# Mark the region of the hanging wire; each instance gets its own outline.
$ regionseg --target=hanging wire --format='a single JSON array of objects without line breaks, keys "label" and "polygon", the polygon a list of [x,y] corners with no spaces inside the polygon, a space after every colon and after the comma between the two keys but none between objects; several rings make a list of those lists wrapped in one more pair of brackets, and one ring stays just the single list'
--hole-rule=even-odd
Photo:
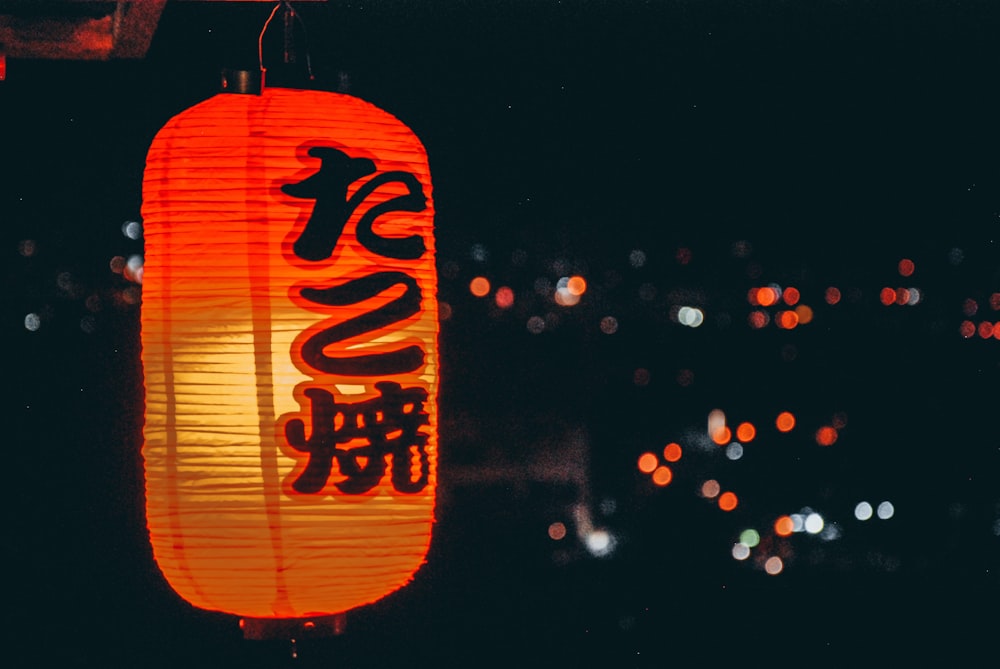
[{"label": "hanging wire", "polygon": [[316,79],[312,70],[311,61],[308,44],[308,36],[305,24],[299,15],[288,1],[282,1],[277,3],[263,25],[258,38],[258,62],[261,75],[261,90],[264,89],[265,83],[266,67],[264,66],[263,51],[263,42],[264,36],[270,24],[279,10],[284,6],[286,14],[290,14],[293,18],[297,19],[302,29],[306,44],[305,52],[306,66],[310,82]]},{"label": "hanging wire", "polygon": [[258,55],[259,67],[261,74],[261,90],[263,91],[265,84],[266,67],[264,66],[263,55],[263,38],[270,24],[277,12],[285,3],[279,1],[272,10],[269,16],[265,22],[260,32],[258,39]]},{"label": "hanging wire", "polygon": [[[301,27],[305,45],[304,49],[305,53],[306,66],[310,82],[315,80],[315,76],[312,70],[308,33],[305,23],[298,12],[292,11],[292,15],[298,22]],[[290,4],[286,2],[290,10],[291,8]]]}]

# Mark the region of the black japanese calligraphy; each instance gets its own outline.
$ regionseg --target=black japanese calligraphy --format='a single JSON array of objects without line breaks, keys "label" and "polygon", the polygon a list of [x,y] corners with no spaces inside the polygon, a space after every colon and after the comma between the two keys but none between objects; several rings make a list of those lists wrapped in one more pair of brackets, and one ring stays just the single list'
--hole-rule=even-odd
[{"label": "black japanese calligraphy", "polygon": [[319,171],[300,182],[282,185],[281,191],[294,197],[316,200],[305,228],[293,246],[294,253],[306,261],[321,261],[331,256],[344,227],[353,214],[379,187],[392,182],[399,182],[406,186],[408,192],[372,206],[363,214],[356,227],[356,236],[359,242],[372,252],[388,258],[401,259],[417,259],[425,252],[424,239],[418,235],[397,238],[380,236],[374,232],[373,225],[378,217],[389,212],[400,211],[420,212],[426,207],[426,197],[419,182],[414,175],[401,171],[389,171],[374,177],[364,184],[348,199],[347,195],[349,184],[376,171],[374,163],[367,158],[351,158],[341,151],[330,147],[316,146],[308,149],[308,155],[322,159]]},{"label": "black japanese calligraphy", "polygon": [[318,305],[331,306],[344,306],[358,303],[375,296],[396,285],[405,285],[405,293],[382,306],[326,328],[308,338],[302,345],[301,354],[303,361],[311,367],[322,372],[352,376],[375,376],[407,372],[417,369],[424,363],[424,352],[418,345],[409,345],[395,351],[339,357],[327,355],[324,351],[325,346],[365,333],[381,329],[418,313],[421,299],[420,287],[413,278],[403,272],[381,271],[339,285],[323,288],[303,288],[298,292],[302,298]]},{"label": "black japanese calligraphy", "polygon": [[[427,485],[429,476],[429,461],[426,449],[427,435],[419,430],[430,421],[423,407],[429,395],[420,387],[404,389],[395,382],[383,381],[374,384],[381,397],[352,404],[338,402],[333,394],[321,388],[308,388],[305,392],[311,403],[311,435],[306,436],[304,422],[300,419],[290,420],[285,427],[286,440],[293,448],[308,455],[307,465],[291,486],[298,493],[318,493],[324,489],[332,473],[332,464],[335,459],[340,473],[345,479],[334,484],[337,489],[346,494],[362,494],[374,488],[386,473],[387,459],[391,460],[390,479],[395,490],[404,493],[417,493]],[[354,440],[365,440],[364,444],[348,448],[341,447]],[[418,473],[413,477],[414,464]]]}]

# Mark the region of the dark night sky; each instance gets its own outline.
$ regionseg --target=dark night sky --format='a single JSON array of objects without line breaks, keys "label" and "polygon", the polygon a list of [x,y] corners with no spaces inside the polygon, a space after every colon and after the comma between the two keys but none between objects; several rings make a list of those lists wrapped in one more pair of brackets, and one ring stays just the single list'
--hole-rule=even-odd
[{"label": "dark night sky", "polygon": [[[441,331],[441,503],[429,562],[410,586],[349,617],[346,635],[304,643],[295,662],[282,643],[244,641],[232,617],[193,609],[173,595],[155,569],[143,530],[138,308],[121,297],[134,285],[109,269],[110,258],[142,253],[120,226],[139,217],[142,170],[150,140],[167,119],[216,92],[222,67],[255,67],[258,34],[272,7],[267,3],[169,2],[147,58],[134,62],[10,61],[0,89],[0,212],[4,284],[1,325],[7,346],[7,538],[6,652],[15,666],[118,667],[355,667],[520,664],[645,667],[763,658],[795,666],[865,665],[860,654],[892,664],[936,650],[965,665],[995,632],[1000,508],[1000,440],[996,417],[1000,340],[959,335],[963,319],[1000,321],[988,298],[1000,290],[1000,87],[1000,4],[985,1],[823,2],[381,0],[298,4],[318,89],[343,90],[388,110],[412,128],[427,147],[434,182],[440,297],[452,310]],[[767,429],[779,409],[795,410],[804,431],[733,461],[692,445],[667,488],[657,488],[635,468],[638,455],[677,440],[689,446],[714,407]],[[818,508],[843,534],[828,543],[793,536],[786,571],[775,578],[730,556],[738,532],[808,506]],[[772,282],[799,287],[816,317],[794,331],[749,328],[747,289]],[[572,505],[583,496],[593,518],[618,538],[613,555],[593,557],[573,535],[557,544],[545,532],[556,519],[572,525]],[[586,490],[525,477],[470,484],[469,474],[547,460],[585,465]],[[589,290],[576,307],[559,307],[535,288],[570,274],[586,276]],[[694,493],[707,477],[728,481],[741,493],[741,508],[726,515]],[[468,281],[479,274],[515,290],[515,307],[505,311],[469,294]],[[855,521],[853,507],[860,500],[893,500],[898,515],[882,524]],[[923,300],[913,307],[880,305],[880,288],[919,285]],[[817,448],[811,431],[840,414],[849,420],[834,448]],[[700,306],[706,317],[701,328],[684,328],[668,316],[679,305]],[[831,284],[845,291],[840,305],[822,302]],[[916,262],[912,278],[898,275],[901,258]],[[544,333],[528,332],[532,316],[548,319]],[[276,82],[302,74],[272,66]],[[24,328],[29,313],[42,316],[37,332]],[[599,324],[616,317],[619,331],[605,335]],[[970,298],[980,305],[974,317],[962,312]]]}]

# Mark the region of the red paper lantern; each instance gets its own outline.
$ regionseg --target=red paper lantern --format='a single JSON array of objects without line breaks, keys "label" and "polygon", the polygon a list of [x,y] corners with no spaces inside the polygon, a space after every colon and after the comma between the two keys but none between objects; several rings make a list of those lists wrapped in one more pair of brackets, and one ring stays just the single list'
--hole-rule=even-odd
[{"label": "red paper lantern", "polygon": [[438,333],[431,183],[426,153],[417,137],[395,117],[358,98],[329,92],[271,88],[257,95],[221,93],[175,116],[156,134],[148,153],[143,183],[144,265],[141,331],[145,400],[143,447],[147,522],[156,563],[173,589],[194,606],[251,618],[297,618],[337,614],[373,602],[407,584],[425,560],[434,519],[437,447]]}]

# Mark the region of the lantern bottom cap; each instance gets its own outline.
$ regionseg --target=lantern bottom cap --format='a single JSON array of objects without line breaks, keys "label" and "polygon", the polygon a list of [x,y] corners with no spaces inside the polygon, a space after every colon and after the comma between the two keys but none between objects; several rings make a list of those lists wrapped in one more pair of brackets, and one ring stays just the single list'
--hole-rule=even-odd
[{"label": "lantern bottom cap", "polygon": [[286,640],[324,638],[340,635],[344,633],[346,626],[346,612],[337,614],[298,618],[241,618],[238,623],[246,640]]}]

